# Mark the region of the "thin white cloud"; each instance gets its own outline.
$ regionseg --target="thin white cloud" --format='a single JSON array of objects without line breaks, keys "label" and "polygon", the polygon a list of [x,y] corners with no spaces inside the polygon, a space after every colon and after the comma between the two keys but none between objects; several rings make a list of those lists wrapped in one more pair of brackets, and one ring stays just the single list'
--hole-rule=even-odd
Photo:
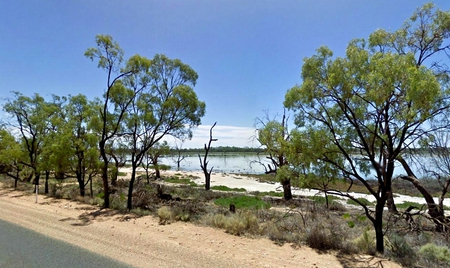
[{"label": "thin white cloud", "polygon": [[[256,132],[255,128],[246,127],[226,126],[216,125],[213,129],[213,139],[219,139],[211,144],[212,147],[225,146],[248,147],[257,147],[261,144],[254,139]],[[193,130],[193,138],[184,142],[182,146],[184,148],[203,148],[205,143],[209,143],[211,125],[201,125]],[[168,139],[168,142],[173,145],[174,145],[173,139]]]}]

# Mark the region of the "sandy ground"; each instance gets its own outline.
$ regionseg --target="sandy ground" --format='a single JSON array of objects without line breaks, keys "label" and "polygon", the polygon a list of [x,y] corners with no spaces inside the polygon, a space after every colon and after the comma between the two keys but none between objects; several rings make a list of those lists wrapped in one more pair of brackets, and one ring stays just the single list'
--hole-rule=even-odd
[{"label": "sandy ground", "polygon": [[[35,196],[4,188],[0,184],[0,218],[46,235],[87,249],[123,262],[135,267],[401,267],[396,264],[369,256],[345,256],[337,254],[320,254],[313,250],[304,246],[296,248],[288,244],[279,246],[267,239],[253,239],[228,235],[222,230],[179,222],[168,225],[159,225],[158,220],[150,216],[137,218],[131,214],[127,215],[118,214],[114,211],[79,203],[60,200],[40,196],[39,202],[35,203]],[[232,187],[239,187],[223,183],[225,177],[231,180],[243,182],[250,179],[243,178],[237,179],[232,176],[216,174],[212,181],[221,179],[220,184]]]}]

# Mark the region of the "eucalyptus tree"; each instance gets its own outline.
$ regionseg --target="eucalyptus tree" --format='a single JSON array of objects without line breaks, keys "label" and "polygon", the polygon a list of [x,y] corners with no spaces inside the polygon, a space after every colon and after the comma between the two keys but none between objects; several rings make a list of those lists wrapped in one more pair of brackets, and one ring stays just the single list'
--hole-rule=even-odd
[{"label": "eucalyptus tree", "polygon": [[274,119],[270,120],[268,115],[265,120],[257,118],[257,134],[256,139],[264,148],[264,153],[267,154],[266,158],[271,162],[266,165],[262,162],[259,163],[264,166],[266,174],[276,174],[277,179],[279,180],[283,188],[284,198],[286,201],[292,199],[291,182],[291,178],[295,176],[293,172],[289,170],[289,163],[287,157],[287,152],[290,140],[290,135],[288,129],[288,119],[284,111],[281,121]]},{"label": "eucalyptus tree", "polygon": [[132,198],[133,188],[136,177],[136,169],[142,162],[144,155],[165,136],[169,135],[174,137],[183,139],[192,137],[192,128],[199,125],[205,112],[205,106],[204,102],[198,100],[197,96],[193,88],[199,75],[189,66],[178,59],[171,59],[163,55],[156,54],[152,60],[147,73],[130,76],[124,81],[125,85],[131,88],[136,88],[139,80],[141,85],[146,85],[130,104],[124,126],[128,134],[124,136],[131,152],[131,157],[130,161],[132,170],[127,203],[127,208],[132,210]]},{"label": "eucalyptus tree", "polygon": [[13,92],[13,99],[9,100],[3,107],[4,111],[12,116],[15,120],[11,121],[9,126],[11,130],[17,133],[22,143],[27,156],[21,163],[22,164],[31,171],[27,179],[25,180],[30,181],[34,177],[34,182],[36,189],[36,195],[38,192],[38,187],[44,160],[40,157],[43,149],[45,137],[52,131],[50,119],[57,110],[55,105],[47,102],[39,94],[35,94],[31,97],[25,96],[18,92]]},{"label": "eucalyptus tree", "polygon": [[[376,247],[379,252],[384,252],[383,235],[383,211],[387,201],[392,192],[392,180],[396,164],[407,149],[417,142],[419,138],[432,130],[427,122],[448,109],[448,91],[443,83],[446,73],[435,64],[425,65],[426,61],[436,59],[439,52],[447,51],[448,47],[443,45],[443,41],[450,36],[450,13],[440,11],[432,12],[433,5],[428,4],[417,10],[401,29],[393,33],[378,30],[369,36],[369,42],[359,39],[351,41],[348,46],[344,57],[333,57],[332,51],[325,47],[318,48],[316,55],[304,59],[302,70],[302,83],[289,90],[285,99],[285,106],[297,112],[295,123],[298,127],[315,133],[322,132],[323,144],[311,144],[312,157],[327,163],[347,179],[360,181],[376,200],[375,210],[373,214],[368,207],[348,193],[337,191],[327,191],[353,199],[363,207],[366,215],[372,221],[376,235]],[[368,181],[369,176],[369,167],[373,169],[374,175],[378,183],[372,186]],[[362,157],[366,161],[357,161],[356,155]]]},{"label": "eucalyptus tree", "polygon": [[108,35],[96,35],[96,41],[97,47],[87,49],[84,55],[93,61],[98,59],[98,67],[106,71],[107,76],[103,99],[102,107],[98,112],[98,119],[94,121],[94,130],[99,133],[99,145],[100,155],[103,162],[101,174],[102,178],[104,195],[104,207],[109,209],[110,203],[110,190],[108,178],[108,166],[109,160],[107,152],[107,144],[113,138],[121,135],[121,129],[124,117],[126,116],[130,105],[135,99],[137,95],[144,87],[125,87],[123,80],[139,73],[143,73],[147,72],[148,64],[149,61],[145,58],[138,55],[135,55],[128,59],[124,66],[124,53],[118,43],[114,41],[112,37]]},{"label": "eucalyptus tree", "polygon": [[21,179],[20,174],[23,168],[22,162],[25,156],[20,143],[16,139],[10,132],[3,128],[0,128],[0,173],[14,179],[14,187],[16,190],[18,181]]},{"label": "eucalyptus tree", "polygon": [[86,96],[80,94],[73,96],[69,95],[66,99],[66,102],[60,106],[60,111],[55,115],[56,119],[52,120],[55,124],[55,132],[47,137],[49,146],[45,146],[44,150],[48,164],[51,166],[56,178],[61,180],[74,174],[77,180],[79,187],[80,195],[85,197],[85,189],[94,174],[98,173],[98,167],[99,157],[97,145],[99,136],[90,129],[91,122],[100,106],[99,100],[89,101]]},{"label": "eucalyptus tree", "polygon": [[[151,165],[155,171],[155,178],[158,179],[161,177],[160,173],[161,167],[160,163],[161,157],[166,156],[170,153],[170,147],[167,141],[162,141],[164,142],[158,142],[153,145],[146,153],[144,157],[144,161],[142,163],[142,167],[146,170],[147,176],[147,180],[148,178],[148,171]],[[168,169],[165,167],[163,167],[163,170]]]}]

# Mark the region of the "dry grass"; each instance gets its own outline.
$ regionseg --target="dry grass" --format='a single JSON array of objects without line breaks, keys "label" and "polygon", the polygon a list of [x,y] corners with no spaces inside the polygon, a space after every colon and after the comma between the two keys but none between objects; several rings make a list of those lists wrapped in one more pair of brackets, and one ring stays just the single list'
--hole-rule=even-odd
[{"label": "dry grass", "polygon": [[[163,200],[158,197],[155,184],[149,184],[141,181],[135,184],[133,195],[133,208],[132,212],[140,216],[151,215],[159,218],[161,224],[169,224],[175,221],[188,221],[198,224],[207,225],[222,229],[231,234],[243,236],[266,237],[278,244],[289,243],[297,245],[308,245],[320,251],[332,250],[347,253],[354,253],[375,254],[375,242],[372,223],[362,214],[361,210],[348,208],[334,199],[327,210],[323,200],[316,200],[296,198],[286,203],[282,198],[267,196],[260,199],[271,205],[261,209],[237,209],[236,213],[229,212],[227,207],[223,207],[213,204],[218,199],[232,200],[237,196],[243,196],[243,194],[219,191],[206,191],[202,188],[185,185],[164,185],[164,193],[172,195],[172,200]],[[447,254],[445,249],[425,245],[432,242],[437,246],[448,245],[449,241],[448,237],[434,232],[434,226],[428,219],[420,215],[414,217],[412,223],[399,216],[386,213],[385,225],[386,229],[386,256],[394,259],[406,267],[422,266],[431,267],[442,267],[448,264],[445,259]],[[94,198],[80,196],[76,183],[50,184],[50,196],[71,199],[92,204],[103,205],[101,181],[95,180],[94,185]],[[116,186],[112,187],[111,207],[126,213],[126,204],[128,185],[126,181],[119,180]],[[18,189],[28,194],[32,193],[34,184],[19,182]],[[3,179],[7,186],[11,186],[11,180]],[[418,258],[404,257],[412,254]]]}]

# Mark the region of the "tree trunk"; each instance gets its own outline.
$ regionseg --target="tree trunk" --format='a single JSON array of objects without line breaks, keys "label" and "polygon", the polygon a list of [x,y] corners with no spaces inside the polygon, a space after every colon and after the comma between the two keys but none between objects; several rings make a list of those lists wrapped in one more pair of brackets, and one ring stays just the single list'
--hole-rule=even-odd
[{"label": "tree trunk", "polygon": [[131,178],[129,184],[128,194],[127,205],[127,209],[130,210],[132,209],[132,198],[134,183],[136,175],[136,168],[134,164],[132,164],[132,171]]},{"label": "tree trunk", "polygon": [[49,193],[49,184],[48,184],[50,173],[51,172],[47,171],[45,173],[45,180],[44,193],[47,194]]},{"label": "tree trunk", "polygon": [[387,194],[387,203],[388,209],[390,213],[398,214],[398,211],[395,204],[392,191],[388,191]]},{"label": "tree trunk", "polygon": [[85,185],[83,177],[82,179],[82,174],[77,172],[77,180],[79,185],[80,195],[80,196],[84,197],[85,195]]},{"label": "tree trunk", "polygon": [[211,177],[210,173],[206,172],[204,173],[205,177],[205,190],[210,190],[210,181]]},{"label": "tree trunk", "polygon": [[110,193],[108,179],[108,161],[105,150],[105,144],[100,143],[100,148],[101,156],[103,160],[102,174],[102,178],[104,197],[104,203],[103,207],[105,208],[109,208],[110,206]]},{"label": "tree trunk", "polygon": [[384,253],[384,244],[383,223],[383,216],[384,202],[380,200],[378,200],[376,206],[375,217],[375,221],[374,219],[373,224],[375,229],[376,239],[376,248],[377,252],[382,253]]},{"label": "tree trunk", "polygon": [[89,181],[90,185],[90,196],[92,199],[94,195],[93,194],[93,182],[92,181],[93,179],[90,174],[90,183]]},{"label": "tree trunk", "polygon": [[291,200],[292,198],[292,194],[290,180],[291,179],[281,180],[282,183],[284,195],[284,199],[287,201]]},{"label": "tree trunk", "polygon": [[155,165],[155,175],[156,179],[160,179],[161,178],[160,173],[160,169],[158,165]]}]

